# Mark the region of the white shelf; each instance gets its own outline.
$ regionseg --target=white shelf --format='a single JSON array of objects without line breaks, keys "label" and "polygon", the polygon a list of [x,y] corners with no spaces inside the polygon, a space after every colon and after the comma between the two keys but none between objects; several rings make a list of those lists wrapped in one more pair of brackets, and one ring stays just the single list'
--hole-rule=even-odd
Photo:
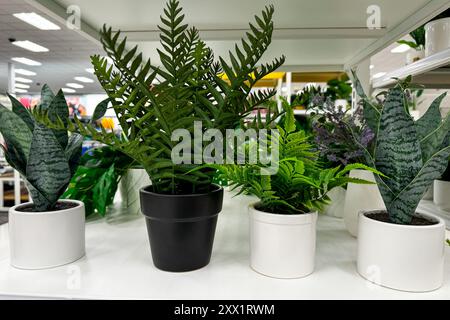
[{"label": "white shelf", "polygon": [[418,209],[425,211],[427,213],[435,215],[442,218],[445,221],[447,230],[450,230],[450,212],[449,212],[442,210],[433,203],[433,201],[427,200],[422,200],[420,204],[419,205]]},{"label": "white shelf", "polygon": [[[433,80],[429,78],[435,78],[440,77],[444,72],[444,78],[446,78],[449,85],[450,85],[450,73],[444,71],[439,71],[438,69],[450,65],[450,48],[443,51],[430,56],[396,70],[388,73],[384,76],[380,78],[373,81],[373,88],[381,88],[386,87],[395,83],[397,81],[393,78],[404,79],[410,75],[414,77],[420,76],[425,74],[430,73],[427,82],[430,81],[433,86]],[[443,82],[439,78],[438,82]],[[443,86],[445,84],[441,84],[438,86]],[[438,83],[434,84],[438,85]]]},{"label": "white shelf", "polygon": [[157,270],[152,263],[144,219],[139,219],[120,224],[109,224],[101,220],[88,222],[86,226],[86,244],[87,256],[69,265],[47,270],[26,271],[13,268],[9,263],[8,226],[4,225],[0,227],[0,296],[12,298],[18,297],[81,298],[110,299],[115,298],[132,299],[334,299],[447,299],[450,295],[450,247],[446,248],[446,256],[445,283],[441,289],[428,293],[410,293],[397,291],[373,285],[359,276],[356,270],[356,240],[347,233],[342,220],[326,216],[319,216],[317,239],[316,267],[313,274],[302,279],[284,280],[273,279],[254,272],[249,266],[248,221],[247,205],[255,199],[244,196],[232,198],[226,191],[223,210],[219,217],[211,263],[203,269],[186,273],[170,273]]}]

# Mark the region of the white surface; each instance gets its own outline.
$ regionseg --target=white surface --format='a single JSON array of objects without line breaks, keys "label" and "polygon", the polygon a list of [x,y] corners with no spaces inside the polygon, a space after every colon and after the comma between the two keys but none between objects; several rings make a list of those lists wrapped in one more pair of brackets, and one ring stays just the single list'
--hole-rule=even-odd
[{"label": "white surface", "polygon": [[446,226],[447,230],[450,230],[450,211],[445,211],[441,209],[431,200],[422,200],[419,205],[418,209],[423,211],[426,213],[428,213],[436,215],[440,217],[446,222]]},{"label": "white surface", "polygon": [[444,18],[430,22],[425,25],[425,40],[426,38],[425,54],[427,57],[437,53],[443,50],[450,48],[450,18]]},{"label": "white surface", "polygon": [[425,292],[435,290],[441,286],[443,281],[445,254],[444,248],[445,244],[445,222],[440,218],[438,224],[427,226],[407,226],[381,222],[371,219],[360,213],[359,222],[357,267],[360,274],[365,278],[377,284],[400,290],[415,292]]},{"label": "white surface", "polygon": [[314,273],[304,279],[284,280],[273,279],[254,272],[249,266],[248,224],[247,207],[248,203],[255,200],[240,196],[231,200],[227,192],[223,210],[219,217],[218,225],[211,263],[203,269],[187,273],[176,274],[159,271],[152,265],[145,223],[142,218],[124,224],[110,225],[101,220],[87,223],[86,232],[86,256],[73,264],[48,270],[30,271],[18,270],[9,265],[7,225],[0,226],[0,294],[39,297],[84,298],[198,299],[361,299],[448,299],[450,295],[450,247],[445,248],[446,262],[444,284],[440,290],[426,294],[401,292],[373,285],[360,277],[356,271],[356,240],[345,231],[342,220],[319,215],[317,236],[316,265]]},{"label": "white surface", "polygon": [[[375,184],[369,185],[365,185],[349,183],[347,186],[347,191],[345,195],[344,210],[344,221],[347,229],[355,238],[358,234],[358,219],[360,211],[364,210],[381,209],[386,209],[377,185]],[[350,177],[375,182],[375,178],[372,172],[364,170],[352,170],[350,173]]]},{"label": "white surface", "polygon": [[58,211],[36,212],[29,212],[17,211],[17,206],[12,207],[9,211],[9,234],[10,254],[11,264],[22,269],[37,269],[50,268],[63,265],[77,260],[85,254],[85,210],[84,203],[80,201],[73,200],[69,201],[77,203],[76,207]]},{"label": "white surface", "polygon": [[272,214],[259,211],[252,206],[249,207],[250,223],[250,256],[251,266],[255,271],[268,276],[276,278],[299,278],[304,277],[312,273],[314,269],[316,242],[316,235],[317,213],[289,215]]},{"label": "white surface", "polygon": [[438,180],[434,180],[433,197],[435,205],[439,207],[442,210],[446,211],[450,211],[450,182],[448,181]]}]

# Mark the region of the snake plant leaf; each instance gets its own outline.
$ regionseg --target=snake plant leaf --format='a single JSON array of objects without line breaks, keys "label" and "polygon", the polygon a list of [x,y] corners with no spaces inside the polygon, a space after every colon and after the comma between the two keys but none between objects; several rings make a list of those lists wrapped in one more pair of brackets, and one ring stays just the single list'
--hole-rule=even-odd
[{"label": "snake plant leaf", "polygon": [[110,101],[110,98],[107,98],[99,103],[96,107],[93,114],[91,122],[93,123],[94,122],[98,120],[104,116],[107,110],[108,105]]},{"label": "snake plant leaf", "polygon": [[68,144],[66,149],[65,151],[65,155],[68,161],[71,174],[73,176],[75,173],[81,157],[83,138],[81,135],[77,134],[72,134],[69,138]]},{"label": "snake plant leaf", "polygon": [[29,190],[34,206],[34,210],[40,212],[46,211],[50,208],[52,208],[52,202],[47,199],[40,191],[33,187],[33,185],[27,181],[26,186],[27,184],[27,189]]},{"label": "snake plant leaf", "polygon": [[430,158],[424,165],[416,176],[398,195],[389,206],[389,213],[393,222],[397,223],[406,224],[410,223],[411,219],[415,212],[415,210],[424,194],[435,179],[439,179],[441,175],[447,167],[450,154],[450,146],[447,147],[439,151]]},{"label": "snake plant leaf", "polygon": [[439,126],[435,127],[435,130],[431,132],[420,141],[422,149],[423,157],[424,161],[426,161],[438,150],[445,144],[446,138],[450,131],[450,114],[448,114],[445,119],[441,122]]},{"label": "snake plant leaf", "polygon": [[16,148],[13,144],[11,144],[7,147],[0,144],[1,149],[3,150],[6,161],[16,170],[20,173],[20,174],[25,175],[26,169],[26,159],[22,156],[19,153]]},{"label": "snake plant leaf", "polygon": [[0,131],[5,141],[7,150],[8,149],[13,147],[18,158],[22,159],[22,161],[26,163],[28,160],[28,156],[30,152],[30,142],[32,138],[32,132],[28,128],[25,122],[17,115],[13,112],[2,105],[0,105]]},{"label": "snake plant leaf", "polygon": [[375,160],[376,169],[382,172],[389,177],[395,177],[395,179],[390,179],[382,178],[391,191],[396,195],[409,184],[419,172],[423,165],[421,149],[413,119],[407,114],[404,105],[404,95],[401,86],[397,86],[390,90],[382,111],[379,128],[375,153],[376,162]]},{"label": "snake plant leaf", "polygon": [[53,92],[47,84],[44,84],[41,90],[41,101],[40,108],[43,110],[48,110],[49,107],[54,98],[55,97]]},{"label": "snake plant leaf", "polygon": [[27,165],[26,175],[28,182],[44,196],[50,204],[50,206],[46,203],[40,203],[40,199],[33,199],[35,202],[35,209],[38,211],[52,209],[56,203],[60,195],[64,192],[70,181],[71,175],[69,165],[64,152],[60,144],[54,135],[52,130],[41,124],[36,124],[31,142],[30,153]]},{"label": "snake plant leaf", "polygon": [[[53,122],[60,120],[67,126],[68,119],[69,115],[69,109],[68,111],[67,103],[62,90],[59,90],[58,92],[51,102],[48,108],[48,115],[49,119]],[[61,145],[62,149],[64,149],[67,147],[68,139],[68,135],[67,130],[52,130]]]},{"label": "snake plant leaf", "polygon": [[422,139],[424,138],[437,128],[442,122],[442,118],[440,110],[440,106],[442,101],[446,97],[447,93],[444,93],[434,100],[426,112],[416,123],[416,128],[419,138]]},{"label": "snake plant leaf", "polygon": [[33,131],[34,127],[34,121],[29,110],[23,106],[21,102],[20,102],[14,97],[9,94],[8,95],[8,96],[12,104],[12,111],[22,119],[27,125],[30,130]]}]

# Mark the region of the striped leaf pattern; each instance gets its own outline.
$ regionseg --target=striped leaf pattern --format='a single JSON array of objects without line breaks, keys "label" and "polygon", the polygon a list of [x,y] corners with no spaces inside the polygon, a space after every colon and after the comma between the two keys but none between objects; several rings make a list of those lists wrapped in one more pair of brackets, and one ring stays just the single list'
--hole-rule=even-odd
[{"label": "striped leaf pattern", "polygon": [[417,133],[420,139],[424,138],[441,125],[442,119],[440,109],[441,101],[446,97],[447,93],[444,93],[434,100],[424,115],[415,123],[416,127]]},{"label": "striped leaf pattern", "polygon": [[12,96],[8,94],[8,96],[12,104],[12,111],[22,119],[27,125],[30,130],[33,131],[34,127],[34,120],[29,110],[22,105],[19,101]]},{"label": "striped leaf pattern", "polygon": [[[48,116],[51,121],[55,121],[59,118],[66,126],[68,121],[69,113],[68,106],[63,93],[61,89],[49,104],[48,111]],[[64,150],[67,146],[68,142],[68,134],[67,130],[63,129],[64,130],[53,130],[53,132],[61,146]]]},{"label": "striped leaf pattern", "polygon": [[422,154],[413,119],[406,113],[404,105],[404,95],[401,87],[398,86],[390,90],[381,115],[375,153],[375,164],[377,169],[385,174],[388,178],[383,178],[386,184],[394,194],[397,194],[413,180],[422,167]]},{"label": "striped leaf pattern", "polygon": [[[26,171],[27,181],[45,197],[49,203],[56,203],[59,197],[65,190],[70,181],[70,169],[63,149],[51,130],[40,124],[36,124],[31,142],[30,153]],[[43,211],[47,209],[47,204],[35,203],[35,209],[38,211]]]},{"label": "striped leaf pattern", "polygon": [[54,98],[55,97],[53,92],[47,84],[44,84],[44,85],[41,90],[41,99],[40,108],[43,110],[47,110],[49,107],[51,103]]}]

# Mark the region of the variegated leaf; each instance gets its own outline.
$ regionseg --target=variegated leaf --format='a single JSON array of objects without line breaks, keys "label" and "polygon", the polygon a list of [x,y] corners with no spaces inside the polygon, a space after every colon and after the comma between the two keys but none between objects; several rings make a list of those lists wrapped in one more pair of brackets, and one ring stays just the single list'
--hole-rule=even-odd
[{"label": "variegated leaf", "polygon": [[450,114],[448,114],[444,120],[431,132],[420,141],[422,150],[422,157],[425,162],[444,145],[445,145],[445,141],[447,136],[450,131]]},{"label": "variegated leaf", "polygon": [[29,110],[22,105],[16,98],[8,94],[8,96],[12,104],[12,111],[22,119],[27,125],[30,130],[33,131],[34,127],[34,120]]},{"label": "variegated leaf", "polygon": [[44,84],[41,90],[41,101],[40,108],[43,110],[48,110],[49,107],[51,103],[55,96],[54,95],[54,94],[50,88],[47,84]]},{"label": "variegated leaf", "polygon": [[[65,126],[67,125],[69,114],[68,106],[63,93],[60,89],[57,94],[53,99],[50,104],[48,108],[48,117],[50,121],[55,122],[59,119],[62,121]],[[64,130],[52,130],[61,145],[62,149],[64,149],[67,147],[68,139],[68,135],[67,130],[63,129]]]},{"label": "variegated leaf", "polygon": [[441,124],[442,120],[441,112],[440,111],[440,106],[442,101],[446,96],[446,92],[434,100],[424,115],[415,123],[417,132],[419,139],[423,139],[424,138],[433,131]]}]

